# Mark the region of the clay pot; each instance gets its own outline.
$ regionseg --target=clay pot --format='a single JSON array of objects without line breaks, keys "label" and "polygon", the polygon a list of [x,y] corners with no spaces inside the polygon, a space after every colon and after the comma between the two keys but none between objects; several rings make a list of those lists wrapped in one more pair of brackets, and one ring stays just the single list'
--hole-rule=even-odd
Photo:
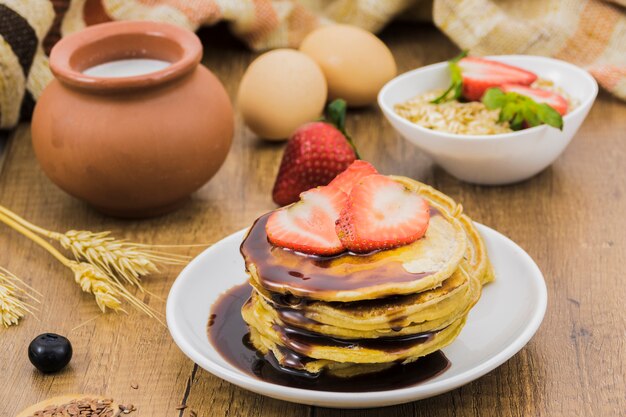
[{"label": "clay pot", "polygon": [[[46,88],[37,102],[32,121],[32,138],[37,159],[46,175],[63,190],[108,214],[126,217],[141,217],[162,214],[175,208],[216,173],[226,158],[232,140],[234,125],[232,105],[221,83],[208,69],[199,64],[202,54],[202,45],[194,33],[168,24],[152,22],[126,22],[101,23],[64,38],[53,48],[50,58],[50,66],[56,78]],[[101,63],[130,58],[148,58],[171,62],[165,69],[141,75],[120,78],[87,76],[81,72]]]}]

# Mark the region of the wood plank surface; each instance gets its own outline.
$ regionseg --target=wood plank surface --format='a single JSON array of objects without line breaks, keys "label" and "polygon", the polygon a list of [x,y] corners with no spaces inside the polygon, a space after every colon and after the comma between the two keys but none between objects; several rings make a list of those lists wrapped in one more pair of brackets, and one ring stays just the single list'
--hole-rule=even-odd
[{"label": "wood plank surface", "polygon": [[[457,390],[430,399],[400,406],[368,410],[334,410],[296,405],[255,395],[214,377],[191,362],[176,347],[165,328],[139,313],[100,315],[92,297],[81,293],[71,274],[40,248],[0,224],[0,264],[17,274],[45,294],[37,318],[27,317],[19,326],[0,331],[0,416],[12,416],[27,406],[52,396],[75,392],[99,394],[137,405],[137,416],[189,416],[192,409],[200,416],[317,416],[380,416],[626,416],[626,316],[624,305],[626,294],[622,269],[626,261],[626,167],[626,106],[602,92],[589,116],[564,155],[543,173],[521,184],[504,187],[481,187],[461,183],[433,165],[429,158],[397,136],[376,107],[349,113],[348,125],[365,159],[372,161],[383,173],[406,175],[431,184],[462,203],[471,217],[509,236],[530,253],[545,274],[550,300],[544,323],[526,348],[505,364],[484,377]],[[112,230],[116,236],[147,243],[211,243],[250,224],[259,215],[274,208],[270,195],[283,145],[261,142],[238,119],[233,149],[219,174],[176,213],[145,221],[124,221],[105,217],[60,191],[42,173],[34,160],[28,124],[22,125],[10,141],[0,173],[0,203],[41,226],[62,232],[68,229]],[[381,35],[392,49],[401,72],[452,57],[458,50],[431,26],[395,24]],[[219,76],[234,99],[240,77],[254,55],[219,28],[202,31],[206,51],[204,63]],[[43,376],[28,363],[27,345],[34,336],[47,331],[65,334],[73,341],[75,355],[69,367],[57,375]],[[143,296],[150,305],[164,312],[164,300],[179,268],[168,268],[146,280],[146,287],[157,296]],[[184,410],[175,410],[180,403],[189,406]],[[197,254],[198,249],[187,249],[184,253]]]},{"label": "wood plank surface", "polygon": [[1,131],[0,132],[0,172],[2,169],[3,164],[6,154],[5,150],[9,137],[10,137],[12,132],[7,130],[3,130]]}]

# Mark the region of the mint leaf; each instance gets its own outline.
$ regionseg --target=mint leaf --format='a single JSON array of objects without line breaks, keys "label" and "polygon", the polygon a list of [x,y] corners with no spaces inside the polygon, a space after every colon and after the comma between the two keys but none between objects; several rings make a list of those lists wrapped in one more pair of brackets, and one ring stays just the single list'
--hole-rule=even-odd
[{"label": "mint leaf", "polygon": [[439,104],[443,102],[450,100],[454,98],[447,99],[448,96],[451,91],[455,90],[455,95],[457,87],[454,82],[441,94],[441,95],[431,101],[431,103],[435,104]]},{"label": "mint leaf", "polygon": [[521,110],[517,110],[519,111],[516,111],[514,116],[511,122],[511,126],[513,130],[521,130],[523,127],[524,118]]},{"label": "mint leaf", "polygon": [[[448,65],[450,73],[451,83],[449,87],[438,97],[431,101],[431,103],[436,104],[452,100],[456,100],[461,97],[463,87],[462,76],[461,68],[457,64],[461,59],[467,56],[467,49],[460,54],[454,58],[448,61]],[[454,93],[451,96],[450,93]]]},{"label": "mint leaf", "polygon": [[506,102],[506,96],[504,92],[498,88],[488,88],[482,97],[482,101],[489,110],[503,107]]},{"label": "mint leaf", "polygon": [[553,108],[547,104],[543,103],[537,105],[537,114],[540,120],[544,123],[548,125],[552,126],[561,130],[563,129],[563,120],[560,114]]},{"label": "mint leaf", "polygon": [[463,87],[462,74],[461,69],[456,62],[449,64],[449,67],[452,83],[454,95],[453,93],[453,99],[457,99],[461,97]]},{"label": "mint leaf", "polygon": [[500,123],[508,122],[511,129],[516,131],[528,127],[532,127],[545,124],[558,128],[562,130],[563,124],[562,118],[556,110],[544,103],[538,103],[529,97],[513,92],[505,93],[498,88],[489,88],[482,97],[482,101],[486,108],[491,110],[500,109],[498,121]]},{"label": "mint leaf", "polygon": [[468,54],[468,50],[462,50],[461,53],[450,60],[449,59],[449,63],[458,63],[461,59],[465,58]]},{"label": "mint leaf", "polygon": [[509,102],[505,102],[501,108],[499,119],[499,122],[503,122],[510,121],[514,118],[517,111],[517,107],[515,103],[516,102],[510,101]]},{"label": "mint leaf", "polygon": [[541,120],[537,114],[535,106],[527,106],[522,109],[523,116],[529,127],[533,127],[537,126],[541,124]]}]

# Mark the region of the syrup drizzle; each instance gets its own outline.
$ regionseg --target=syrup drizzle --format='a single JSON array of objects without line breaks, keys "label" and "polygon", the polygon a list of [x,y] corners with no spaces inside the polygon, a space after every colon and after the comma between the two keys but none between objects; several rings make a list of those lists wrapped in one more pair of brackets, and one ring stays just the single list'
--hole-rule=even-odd
[{"label": "syrup drizzle", "polygon": [[[246,266],[254,265],[261,284],[267,291],[283,294],[289,293],[297,296],[315,298],[319,293],[330,294],[337,291],[348,291],[357,290],[386,283],[398,283],[414,281],[433,274],[433,272],[413,273],[407,271],[399,259],[390,259],[389,254],[394,251],[402,251],[408,248],[400,248],[363,254],[348,252],[332,256],[309,255],[272,245],[268,240],[265,228],[271,212],[257,218],[241,246],[240,251],[246,262]],[[437,211],[431,208],[431,217],[441,214]]]}]

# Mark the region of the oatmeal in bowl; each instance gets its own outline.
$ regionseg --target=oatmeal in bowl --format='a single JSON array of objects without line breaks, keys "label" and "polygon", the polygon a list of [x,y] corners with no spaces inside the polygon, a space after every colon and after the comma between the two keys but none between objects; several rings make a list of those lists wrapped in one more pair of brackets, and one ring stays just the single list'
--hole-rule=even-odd
[{"label": "oatmeal in bowl", "polygon": [[434,161],[455,177],[468,182],[490,185],[514,183],[530,178],[547,167],[561,154],[584,120],[594,101],[598,90],[597,83],[585,70],[563,61],[539,56],[510,55],[487,57],[459,57],[455,60],[426,66],[400,75],[387,83],[379,93],[378,102],[387,119],[400,135],[432,157]]},{"label": "oatmeal in bowl", "polygon": [[542,124],[549,124],[558,128],[562,128],[562,119],[555,114],[546,114],[547,121],[542,120],[543,113],[557,113],[561,116],[572,110],[578,104],[566,92],[552,81],[540,78],[533,72],[499,62],[477,57],[466,57],[464,53],[448,62],[451,82],[447,89],[436,89],[427,91],[394,106],[396,113],[402,117],[425,128],[458,134],[479,135],[489,135],[507,133]]}]

